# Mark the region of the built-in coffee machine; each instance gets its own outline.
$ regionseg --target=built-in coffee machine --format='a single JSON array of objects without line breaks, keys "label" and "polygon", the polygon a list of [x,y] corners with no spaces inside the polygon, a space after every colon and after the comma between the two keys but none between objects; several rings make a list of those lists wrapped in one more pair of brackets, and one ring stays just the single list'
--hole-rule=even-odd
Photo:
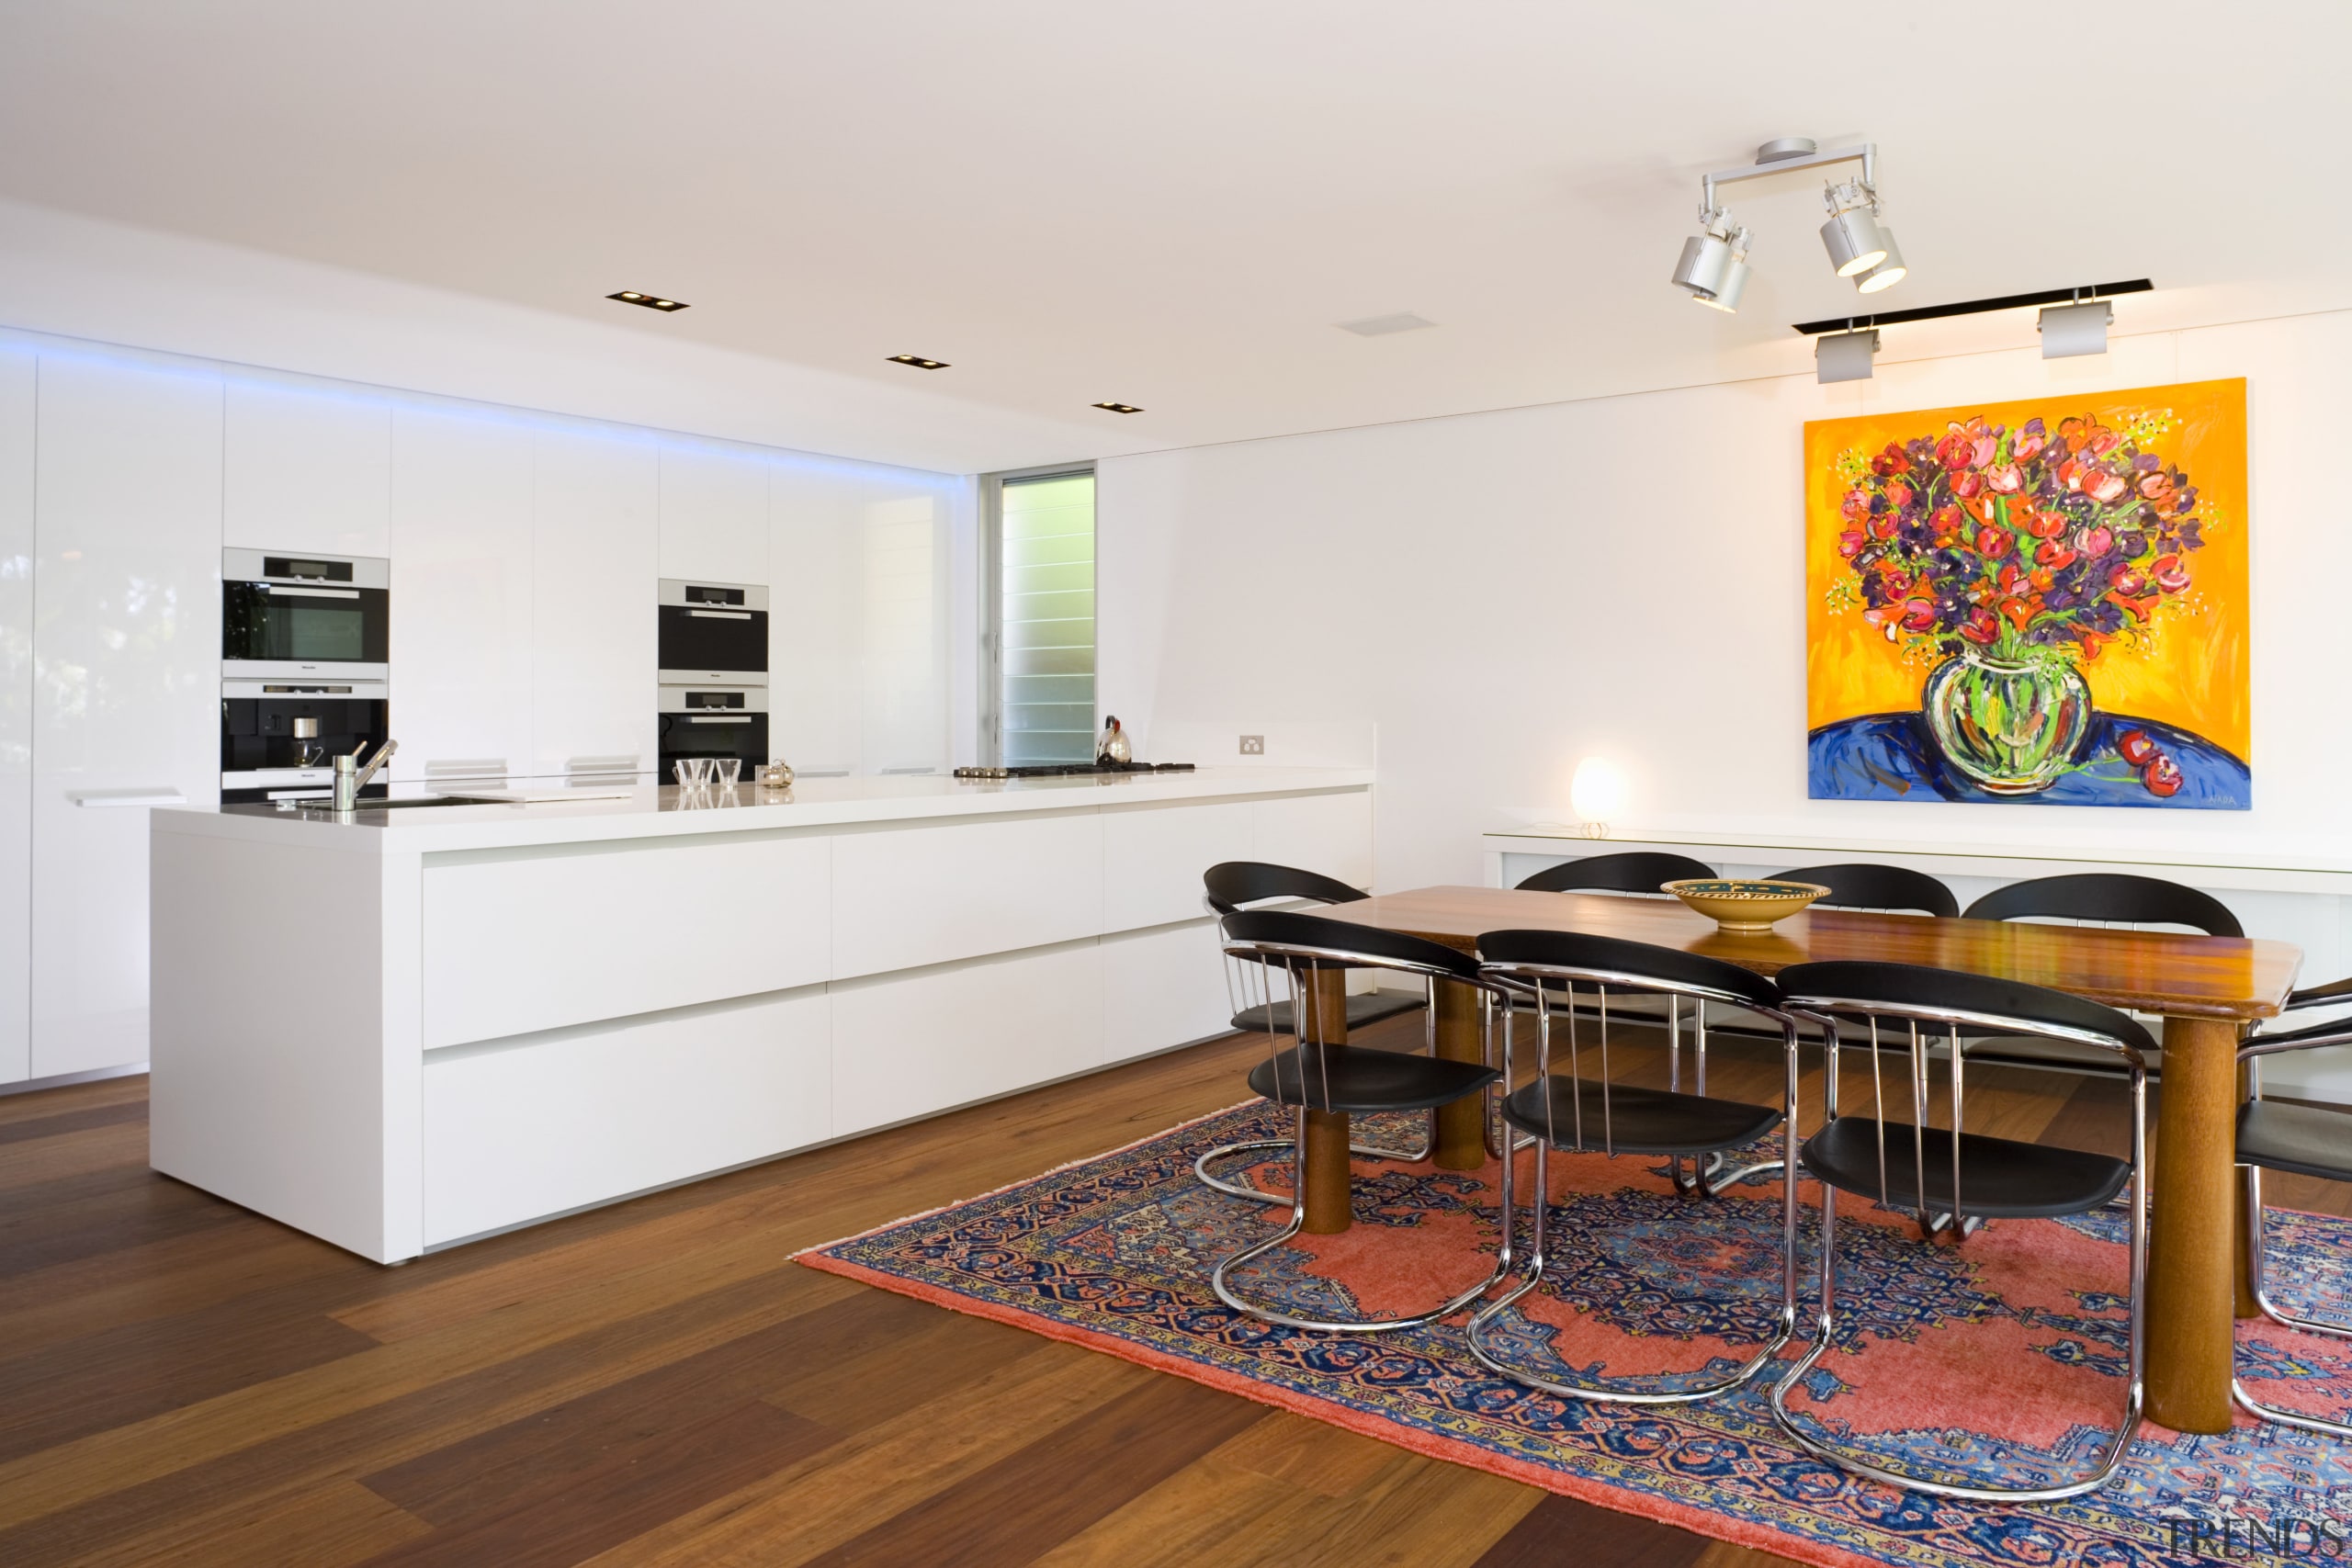
[{"label": "built-in coffee machine", "polygon": [[[221,800],[226,804],[332,797],[334,757],[363,750],[372,753],[389,738],[389,561],[376,558],[338,558],[244,549],[223,550],[223,655],[221,697]],[[377,782],[361,792],[374,798],[389,794],[389,784]]]}]

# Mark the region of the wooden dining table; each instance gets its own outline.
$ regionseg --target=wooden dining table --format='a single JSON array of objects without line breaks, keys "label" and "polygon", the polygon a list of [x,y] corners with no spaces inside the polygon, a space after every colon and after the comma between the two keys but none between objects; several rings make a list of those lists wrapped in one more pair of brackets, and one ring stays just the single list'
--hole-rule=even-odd
[{"label": "wooden dining table", "polygon": [[[2218,1433],[2230,1428],[2233,1319],[2256,1313],[2237,1238],[2242,1217],[2234,1160],[2234,1116],[2243,1091],[2233,1052],[2248,1025],[2278,1014],[2300,970],[2301,951],[2289,943],[2118,929],[1819,909],[1783,919],[1767,934],[1732,934],[1672,899],[1436,886],[1318,908],[1323,918],[1419,936],[1472,953],[1482,932],[1513,929],[1564,931],[1632,940],[1722,959],[1765,976],[1812,960],[1880,960],[1973,972],[2052,988],[2165,1020],[2163,1074],[2152,1169],[2150,1264],[2146,1305],[2148,1416],[2180,1432]],[[1306,1179],[1309,1209],[1330,1228],[1346,1224],[1346,1120],[1329,1117],[1312,1126]],[[1473,1062],[1484,1056],[1476,991],[1457,982],[1440,982],[1434,1010],[1439,1055]],[[1483,1111],[1475,1098],[1437,1112],[1433,1159],[1444,1168],[1478,1169],[1487,1160]]]}]

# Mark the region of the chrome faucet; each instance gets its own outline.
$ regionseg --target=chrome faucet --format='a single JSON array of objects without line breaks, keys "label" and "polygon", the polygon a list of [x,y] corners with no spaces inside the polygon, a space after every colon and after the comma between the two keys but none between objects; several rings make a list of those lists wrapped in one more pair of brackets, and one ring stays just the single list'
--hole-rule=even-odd
[{"label": "chrome faucet", "polygon": [[333,808],[339,813],[349,813],[356,808],[360,792],[397,750],[397,741],[388,739],[363,769],[359,766],[357,750],[334,758]]}]

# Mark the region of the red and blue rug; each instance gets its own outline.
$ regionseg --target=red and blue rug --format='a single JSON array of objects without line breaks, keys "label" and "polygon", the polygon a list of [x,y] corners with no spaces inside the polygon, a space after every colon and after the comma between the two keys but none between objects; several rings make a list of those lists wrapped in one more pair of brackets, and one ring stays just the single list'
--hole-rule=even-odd
[{"label": "red and blue rug", "polygon": [[[1825,1564],[2154,1564],[2352,1557],[2352,1444],[2245,1419],[2225,1436],[2184,1436],[2144,1423],[2123,1471],[2104,1491],[2063,1504],[1961,1504],[1859,1481],[1795,1449],[1773,1424],[1760,1381],[1742,1393],[1694,1407],[1628,1407],[1553,1397],[1493,1374],[1467,1354],[1458,1322],[1365,1338],[1282,1330],[1227,1310],[1208,1291],[1208,1270],[1289,1213],[1204,1189],[1191,1164],[1209,1145],[1288,1134],[1287,1115],[1253,1102],[1000,1191],[802,1254],[807,1265],[1137,1361],[1433,1456],[1804,1562]],[[1959,1247],[1923,1242],[1908,1217],[1860,1201],[1840,1207],[1840,1337],[1791,1405],[1839,1443],[2013,1485],[2080,1471],[2098,1450],[2120,1403],[2126,1252],[2120,1215],[1994,1223]],[[1553,1159],[1554,1269],[1497,1337],[1512,1361],[1559,1376],[1644,1378],[1659,1388],[1738,1365],[1769,1336],[1777,1305],[1778,1188],[1762,1179],[1714,1201],[1677,1197],[1661,1161],[1588,1156]],[[1280,1248],[1238,1280],[1245,1292],[1306,1312],[1392,1314],[1421,1309],[1489,1271],[1498,1233],[1495,1175],[1358,1160],[1351,1230]],[[2340,1416],[2352,1406],[2352,1341],[2241,1324],[2240,1375],[2266,1403]],[[2352,1221],[2275,1212],[2271,1230],[2277,1293],[2324,1322],[2352,1321]],[[1286,1190],[1284,1164],[1251,1173],[1266,1190]],[[1373,1131],[1374,1137],[1414,1141],[1415,1123]]]}]

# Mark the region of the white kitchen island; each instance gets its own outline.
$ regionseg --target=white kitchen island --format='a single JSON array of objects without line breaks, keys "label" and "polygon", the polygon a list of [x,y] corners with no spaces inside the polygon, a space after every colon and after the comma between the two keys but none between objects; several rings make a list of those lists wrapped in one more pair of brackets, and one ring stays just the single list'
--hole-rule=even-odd
[{"label": "white kitchen island", "polygon": [[1223,859],[1273,859],[1368,886],[1372,876],[1371,773],[1353,770],[1239,768],[1187,773],[968,784],[937,776],[806,780],[778,802],[748,786],[706,795],[645,786],[627,799],[399,807],[334,817],[250,807],[154,811],[152,830],[152,1165],[158,1170],[382,1262],[1088,1071],[1221,1032],[1230,1007],[1199,876]]}]

